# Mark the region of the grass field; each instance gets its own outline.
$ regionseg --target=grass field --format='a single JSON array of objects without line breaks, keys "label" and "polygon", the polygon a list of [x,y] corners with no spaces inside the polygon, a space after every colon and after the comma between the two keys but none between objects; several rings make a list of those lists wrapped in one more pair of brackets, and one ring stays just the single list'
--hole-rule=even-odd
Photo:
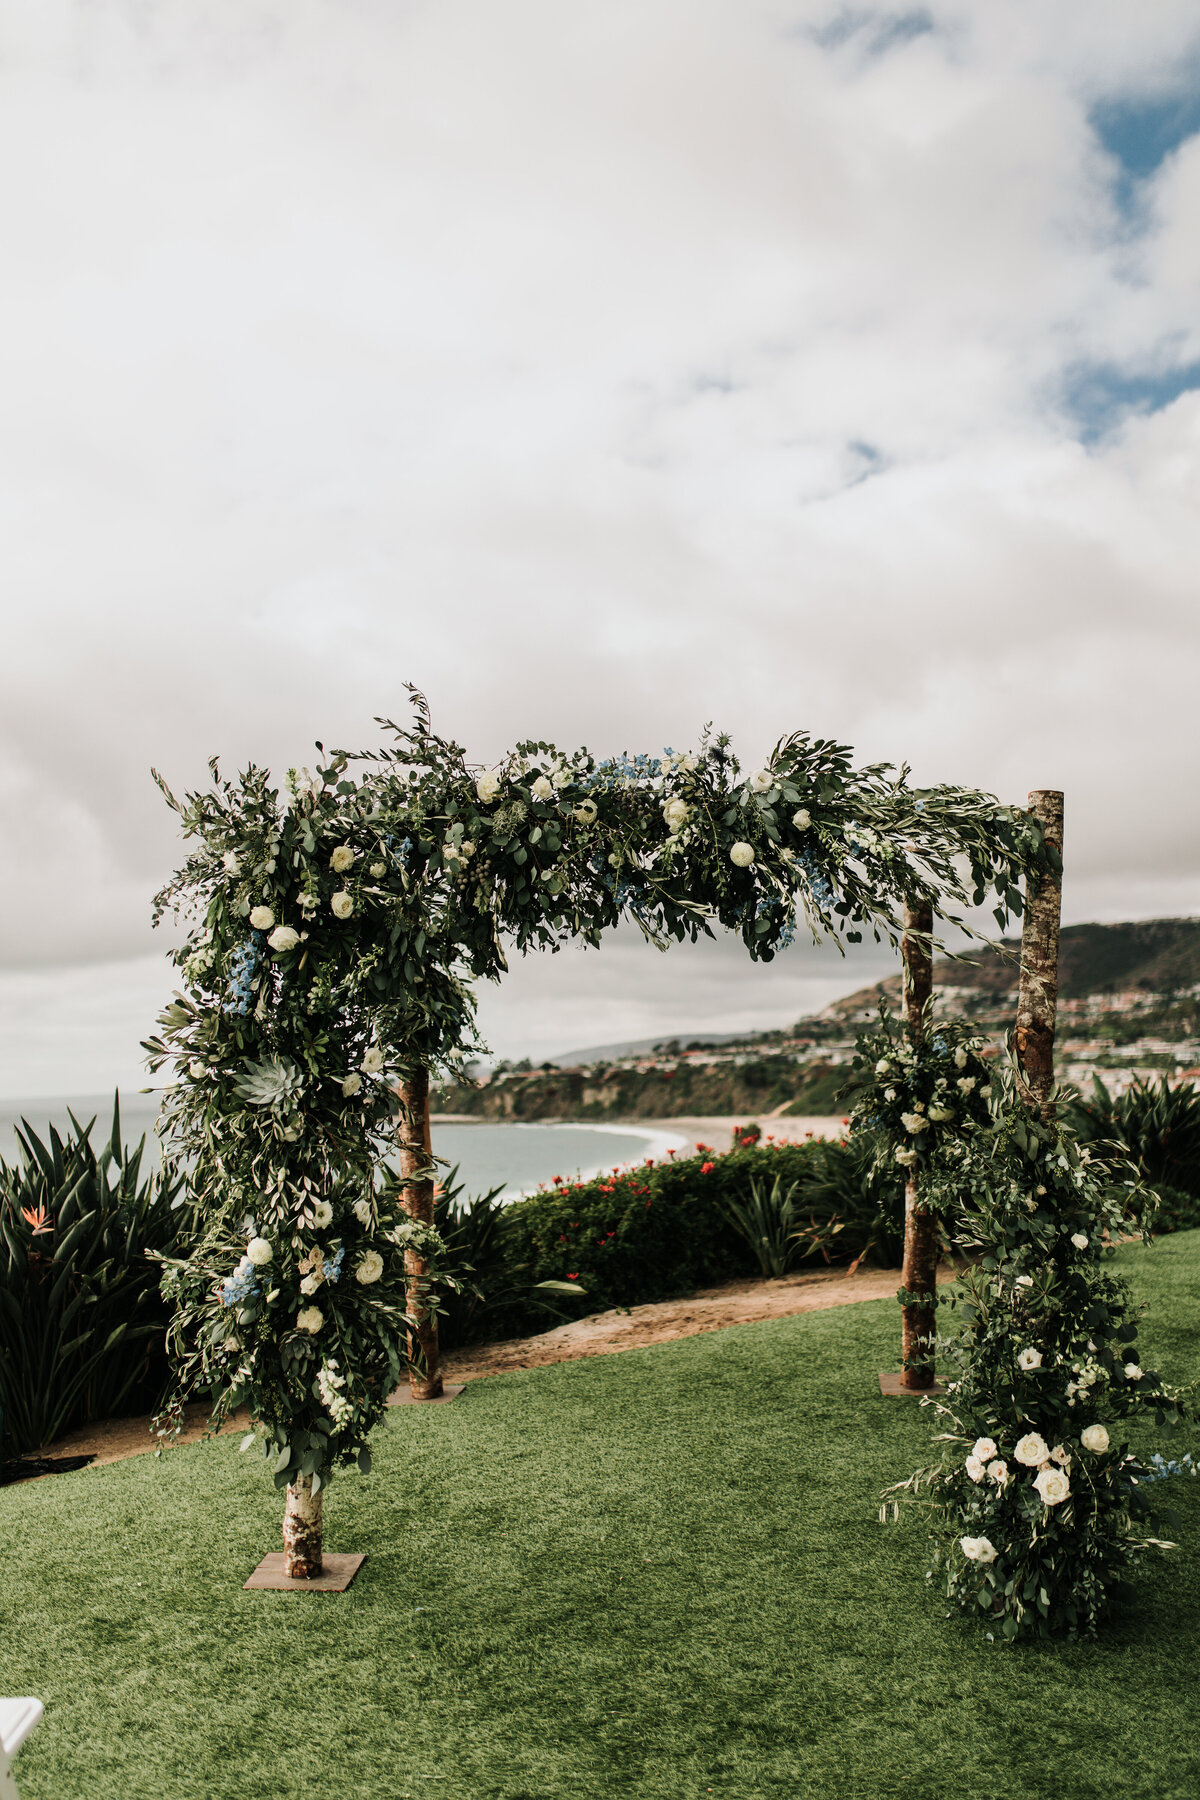
[{"label": "grass field", "polygon": [[[720,1800],[836,1794],[839,1800],[1093,1800],[1193,1800],[1200,1791],[1200,1484],[1174,1483],[1185,1517],[1181,1550],[1142,1574],[1138,1602],[1100,1642],[1003,1649],[952,1616],[925,1583],[922,1524],[879,1525],[878,1489],[924,1459],[931,1422],[913,1402],[879,1399],[874,1374],[895,1361],[896,1307],[877,1302],[728,1330],[645,1350],[488,1379],[449,1406],[396,1411],[379,1435],[375,1474],[335,1482],[327,1510],[327,1548],[369,1552],[355,1586],[342,1597],[242,1592],[241,1583],[265,1550],[278,1548],[279,1502],[257,1459],[238,1456],[235,1438],[0,1491],[0,1693],[40,1695],[48,1715],[16,1763],[25,1800],[190,1800],[207,1796],[489,1800]],[[1200,1375],[1200,1232],[1121,1252],[1123,1266],[1152,1307],[1146,1351],[1177,1380]]]}]

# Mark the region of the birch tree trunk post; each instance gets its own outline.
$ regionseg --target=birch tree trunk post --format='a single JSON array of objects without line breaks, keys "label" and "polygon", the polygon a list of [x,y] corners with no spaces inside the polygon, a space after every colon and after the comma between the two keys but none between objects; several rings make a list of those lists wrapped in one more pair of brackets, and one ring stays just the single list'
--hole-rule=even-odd
[{"label": "birch tree trunk post", "polygon": [[322,1530],[324,1488],[313,1494],[311,1477],[301,1475],[294,1484],[288,1484],[282,1532],[284,1545],[284,1575],[291,1579],[313,1579],[323,1574]]},{"label": "birch tree trunk post", "polygon": [[[933,911],[929,902],[905,907],[902,943],[903,983],[907,1036],[914,1049],[920,1040],[933,987],[932,960]],[[937,1216],[922,1205],[916,1172],[911,1170],[906,1180],[904,1249],[901,1285],[906,1294],[935,1297],[938,1253]],[[907,1391],[925,1392],[935,1385],[936,1306],[906,1300],[902,1307],[902,1367],[899,1384]]]},{"label": "birch tree trunk post", "polygon": [[[1019,1091],[1029,1106],[1044,1118],[1050,1117],[1054,1072],[1054,1048],[1058,991],[1058,964],[1061,911],[1061,874],[1048,873],[1027,877],[1016,1029],[1014,1036]],[[1046,841],[1062,857],[1065,795],[1059,790],[1034,790],[1028,796],[1028,809],[1042,826]]]},{"label": "birch tree trunk post", "polygon": [[[411,1070],[399,1083],[398,1133],[401,1174],[405,1182],[400,1202],[411,1219],[432,1225],[434,1212],[434,1190],[429,1112],[429,1071],[420,1068]],[[427,1259],[411,1247],[405,1251],[407,1312],[418,1323],[409,1335],[410,1389],[414,1401],[436,1400],[443,1395],[443,1380],[440,1372],[437,1321],[430,1303]]]}]

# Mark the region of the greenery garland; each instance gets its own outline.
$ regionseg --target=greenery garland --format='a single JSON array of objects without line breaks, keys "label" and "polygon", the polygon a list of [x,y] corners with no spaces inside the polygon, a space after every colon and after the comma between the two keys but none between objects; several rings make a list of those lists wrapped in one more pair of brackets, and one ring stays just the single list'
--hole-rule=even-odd
[{"label": "greenery garland", "polygon": [[161,1119],[167,1165],[186,1178],[196,1247],[166,1268],[180,1395],[206,1388],[217,1419],[247,1401],[281,1486],[304,1474],[319,1488],[336,1465],[359,1457],[400,1369],[406,1338],[404,1248],[421,1250],[436,1288],[441,1241],[427,1227],[417,1245],[388,1173],[394,1085],[407,1069],[452,1066],[475,1045],[472,979],[500,977],[510,951],[589,941],[629,917],[660,947],[724,926],[739,933],[753,959],[769,960],[804,920],[816,938],[894,937],[901,904],[929,899],[944,918],[992,893],[1001,925],[1019,907],[1021,875],[1054,859],[1031,816],[967,789],[911,789],[905,769],[853,768],[846,747],[798,733],[780,742],[764,767],[744,775],[725,737],[705,733],[697,752],[607,758],[525,741],[490,770],[469,764],[461,747],[434,734],[422,697],[411,731],[380,720],[390,736],[383,750],[332,754],[316,772],[290,770],[282,791],[257,767],[230,782],[212,762],[212,787],[177,800],[156,775],[194,850],[155,905],[191,921],[175,960],[183,985],[147,1046],[153,1070],[171,1072]]},{"label": "greenery garland", "polygon": [[1060,1122],[1036,1118],[1020,1101],[1013,1077],[994,1077],[992,1128],[963,1136],[958,1155],[928,1169],[922,1196],[938,1210],[952,1245],[971,1259],[952,1298],[959,1327],[938,1340],[953,1373],[943,1401],[931,1402],[949,1427],[937,1440],[953,1449],[945,1461],[919,1471],[889,1493],[927,1494],[935,1535],[931,1573],[947,1595],[1003,1636],[1093,1633],[1120,1590],[1127,1572],[1147,1548],[1172,1548],[1143,1529],[1158,1516],[1149,1489],[1162,1473],[1162,1458],[1147,1463],[1123,1435],[1125,1422],[1149,1411],[1163,1427],[1176,1427],[1184,1416],[1183,1397],[1137,1361],[1138,1320],[1127,1287],[1107,1266],[1143,1199],[1133,1165],[1096,1160]]},{"label": "greenery garland", "polygon": [[937,1167],[951,1174],[967,1153],[969,1139],[990,1127],[991,1066],[983,1054],[985,1042],[967,1022],[948,1020],[933,1023],[931,1009],[915,1043],[882,1004],[877,1031],[858,1035],[853,1063],[855,1103],[850,1114],[852,1135],[874,1143],[874,1169],[893,1175],[897,1169],[925,1178]]}]

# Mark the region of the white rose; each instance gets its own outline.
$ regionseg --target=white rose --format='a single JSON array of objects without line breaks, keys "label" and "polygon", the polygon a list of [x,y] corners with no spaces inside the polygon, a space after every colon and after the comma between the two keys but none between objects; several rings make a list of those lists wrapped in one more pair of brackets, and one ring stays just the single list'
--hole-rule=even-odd
[{"label": "white rose", "polygon": [[954,1057],[955,1065],[960,1069],[965,1068],[968,1060],[968,1055],[966,1050],[962,1045],[956,1049]]},{"label": "white rose", "polygon": [[987,1471],[988,1476],[999,1485],[1004,1486],[1009,1478],[1007,1463],[1000,1459],[990,1462]]},{"label": "white rose", "polygon": [[573,808],[573,816],[579,823],[588,824],[594,822],[598,814],[596,803],[589,799],[585,799]]},{"label": "white rose", "polygon": [[897,1093],[896,1089],[892,1087],[887,1087],[884,1092],[884,1099],[889,1102],[894,1102],[897,1097]]},{"label": "white rose", "polygon": [[918,1113],[902,1113],[901,1117],[906,1130],[912,1135],[916,1135],[928,1128],[928,1120]]},{"label": "white rose", "polygon": [[284,953],[294,949],[300,941],[299,935],[293,928],[282,925],[278,925],[271,933],[267,940],[270,948],[280,953]]},{"label": "white rose", "polygon": [[750,776],[749,785],[753,792],[760,793],[768,791],[774,784],[774,778],[771,772],[765,768],[756,771]]},{"label": "white rose", "polygon": [[977,1483],[983,1480],[985,1473],[985,1464],[980,1458],[974,1455],[970,1455],[966,1458],[965,1465],[966,1473],[973,1482]]},{"label": "white rose", "polygon": [[875,1073],[879,1076],[883,1076],[890,1073],[891,1065],[888,1059],[885,1058],[878,1060],[875,1066]]},{"label": "white rose", "polygon": [[464,838],[458,846],[458,855],[461,859],[466,860],[472,857],[475,853],[476,846],[473,841]]},{"label": "white rose", "polygon": [[370,1074],[378,1074],[384,1068],[384,1060],[382,1051],[377,1046],[371,1046],[365,1053],[361,1065],[362,1072]]},{"label": "white rose", "polygon": [[358,1262],[355,1271],[355,1277],[362,1285],[369,1285],[378,1281],[382,1275],[384,1266],[382,1258],[378,1252],[371,1250],[364,1253]]},{"label": "white rose", "polygon": [[222,859],[224,868],[230,874],[237,877],[241,872],[241,864],[237,852],[233,850],[227,850],[223,855]]},{"label": "white rose", "polygon": [[570,785],[573,778],[570,771],[560,768],[553,773],[552,784],[556,790],[561,791]]},{"label": "white rose", "polygon": [[664,820],[670,830],[675,833],[680,830],[689,817],[692,809],[681,797],[674,797],[666,802],[663,807]]},{"label": "white rose", "polygon": [[530,790],[534,799],[545,800],[552,798],[554,790],[551,781],[544,776],[540,776],[534,781]]},{"label": "white rose", "polygon": [[252,928],[263,931],[270,931],[275,923],[275,917],[273,912],[267,905],[259,905],[252,910],[249,916],[249,922]]},{"label": "white rose", "polygon": [[354,1216],[363,1227],[370,1227],[372,1220],[372,1210],[370,1202],[364,1198],[360,1198],[353,1206]]},{"label": "white rose", "polygon": [[988,1564],[995,1561],[998,1554],[987,1537],[974,1538],[964,1536],[959,1542],[965,1556],[970,1560]]},{"label": "white rose", "polygon": [[904,1167],[910,1167],[916,1163],[919,1155],[915,1149],[907,1148],[897,1148],[894,1153],[896,1162]]},{"label": "white rose", "polygon": [[193,1080],[198,1080],[204,1077],[206,1073],[206,1066],[199,1060],[193,1059],[188,1066],[188,1074]]},{"label": "white rose", "polygon": [[972,1454],[986,1463],[996,1456],[998,1447],[990,1437],[980,1437],[974,1444]]},{"label": "white rose", "polygon": [[1094,1454],[1101,1454],[1109,1448],[1110,1442],[1109,1434],[1104,1426],[1100,1424],[1093,1424],[1084,1428],[1080,1435],[1080,1440],[1083,1447]]},{"label": "white rose", "polygon": [[310,1297],[317,1292],[324,1279],[323,1275],[313,1272],[302,1278],[300,1288],[302,1295]]},{"label": "white rose", "polygon": [[681,770],[685,772],[695,772],[699,765],[699,760],[695,755],[689,754],[683,754],[678,757],[678,765]]},{"label": "white rose", "polygon": [[973,1077],[964,1077],[957,1080],[956,1085],[964,1094],[971,1094],[974,1090],[977,1084],[977,1078]]},{"label": "white rose", "polygon": [[1036,1467],[1047,1461],[1049,1457],[1049,1448],[1041,1435],[1035,1432],[1024,1435],[1017,1443],[1014,1452],[1017,1461],[1027,1466]]},{"label": "white rose", "polygon": [[955,1118],[952,1109],[930,1105],[928,1116],[931,1122],[946,1122]]},{"label": "white rose", "polygon": [[483,771],[476,779],[475,786],[478,799],[484,804],[489,804],[495,800],[499,793],[502,785],[500,777],[495,771]]},{"label": "white rose", "polygon": [[341,1086],[343,1097],[351,1098],[357,1095],[362,1087],[362,1076],[357,1072],[352,1072],[343,1079]]},{"label": "white rose", "polygon": [[273,1252],[270,1242],[261,1236],[255,1236],[250,1239],[247,1245],[246,1255],[253,1266],[260,1267],[264,1266],[272,1260]]},{"label": "white rose", "polygon": [[1021,1350],[1017,1358],[1018,1366],[1024,1371],[1029,1372],[1040,1368],[1042,1364],[1042,1354],[1036,1347],[1028,1346]]},{"label": "white rose", "polygon": [[386,874],[387,870],[387,866],[385,862],[380,861],[372,863],[369,867],[369,872],[372,877],[377,880],[382,879]]},{"label": "white rose", "polygon": [[297,1316],[296,1323],[297,1329],[314,1335],[322,1328],[324,1321],[323,1315],[319,1308],[311,1306],[300,1310]]},{"label": "white rose", "polygon": [[334,873],[342,873],[352,867],[356,857],[356,852],[351,846],[342,844],[334,848],[330,857],[329,866]]},{"label": "white rose", "polygon": [[331,1224],[333,1217],[333,1210],[331,1204],[327,1201],[322,1200],[314,1203],[312,1210],[314,1226],[318,1229],[325,1229]]},{"label": "white rose", "polygon": [[353,900],[350,894],[344,891],[340,891],[332,896],[331,903],[331,909],[336,917],[340,920],[344,920],[351,916],[353,909]]},{"label": "white rose", "polygon": [[1033,1485],[1047,1507],[1062,1503],[1070,1495],[1070,1487],[1067,1475],[1059,1468],[1043,1468],[1035,1478]]},{"label": "white rose", "polygon": [[1058,1445],[1051,1450],[1050,1460],[1065,1470],[1069,1470],[1071,1463],[1071,1456],[1064,1446]]},{"label": "white rose", "polygon": [[1071,1235],[1070,1241],[1075,1248],[1082,1251],[1088,1247],[1089,1239],[1083,1232],[1076,1232]]},{"label": "white rose", "polygon": [[1124,1374],[1127,1379],[1134,1382],[1139,1381],[1143,1378],[1143,1371],[1139,1365],[1133,1362],[1129,1362],[1124,1365]]},{"label": "white rose", "polygon": [[739,841],[733,844],[730,850],[730,859],[736,866],[746,868],[752,866],[755,860],[755,852],[751,844]]},{"label": "white rose", "polygon": [[792,824],[799,831],[805,831],[810,827],[811,821],[808,810],[801,808],[792,816]]}]

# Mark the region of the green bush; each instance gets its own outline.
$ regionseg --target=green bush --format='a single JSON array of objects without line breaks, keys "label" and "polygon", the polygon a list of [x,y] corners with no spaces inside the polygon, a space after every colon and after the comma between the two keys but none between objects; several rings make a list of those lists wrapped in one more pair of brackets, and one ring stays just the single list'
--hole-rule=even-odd
[{"label": "green bush", "polygon": [[166,1374],[164,1339],[167,1312],[159,1293],[159,1268],[146,1257],[147,1250],[171,1251],[179,1233],[179,1217],[170,1204],[178,1189],[155,1173],[141,1178],[145,1138],[131,1151],[122,1145],[118,1099],[114,1099],[111,1136],[97,1156],[89,1139],[90,1128],[75,1120],[65,1140],[52,1125],[44,1143],[25,1121],[18,1135],[21,1156],[12,1167],[0,1160],[0,1388],[6,1455],[18,1454],[50,1442],[77,1425],[155,1404]]},{"label": "green bush", "polygon": [[1094,1145],[1102,1156],[1106,1143],[1134,1163],[1143,1182],[1159,1197],[1161,1204],[1151,1223],[1156,1233],[1188,1228],[1200,1222],[1200,1092],[1194,1084],[1171,1084],[1164,1075],[1157,1083],[1137,1079],[1125,1093],[1114,1098],[1095,1076],[1090,1099],[1071,1101],[1064,1114],[1065,1122],[1083,1144]]},{"label": "green bush", "polygon": [[502,1336],[513,1314],[540,1316],[543,1329],[578,1313],[563,1311],[563,1297],[577,1298],[583,1291],[577,1285],[553,1280],[536,1283],[520,1262],[506,1230],[508,1212],[500,1198],[501,1186],[475,1199],[463,1199],[457,1165],[451,1169],[435,1201],[434,1223],[446,1247],[443,1265],[458,1281],[458,1288],[445,1290],[439,1297],[438,1339],[445,1350]]},{"label": "green bush", "polygon": [[722,1155],[711,1151],[652,1163],[582,1182],[556,1183],[508,1207],[502,1224],[508,1253],[533,1279],[577,1280],[588,1292],[582,1313],[675,1298],[706,1285],[758,1274],[758,1259],[745,1237],[730,1222],[730,1209],[748,1202],[752,1183],[796,1185],[795,1214],[806,1243],[805,1254],[845,1262],[866,1255],[889,1261],[893,1240],[880,1226],[881,1216],[895,1208],[895,1198],[867,1181],[860,1154],[841,1143],[811,1139],[800,1143],[762,1142],[737,1147]]}]

